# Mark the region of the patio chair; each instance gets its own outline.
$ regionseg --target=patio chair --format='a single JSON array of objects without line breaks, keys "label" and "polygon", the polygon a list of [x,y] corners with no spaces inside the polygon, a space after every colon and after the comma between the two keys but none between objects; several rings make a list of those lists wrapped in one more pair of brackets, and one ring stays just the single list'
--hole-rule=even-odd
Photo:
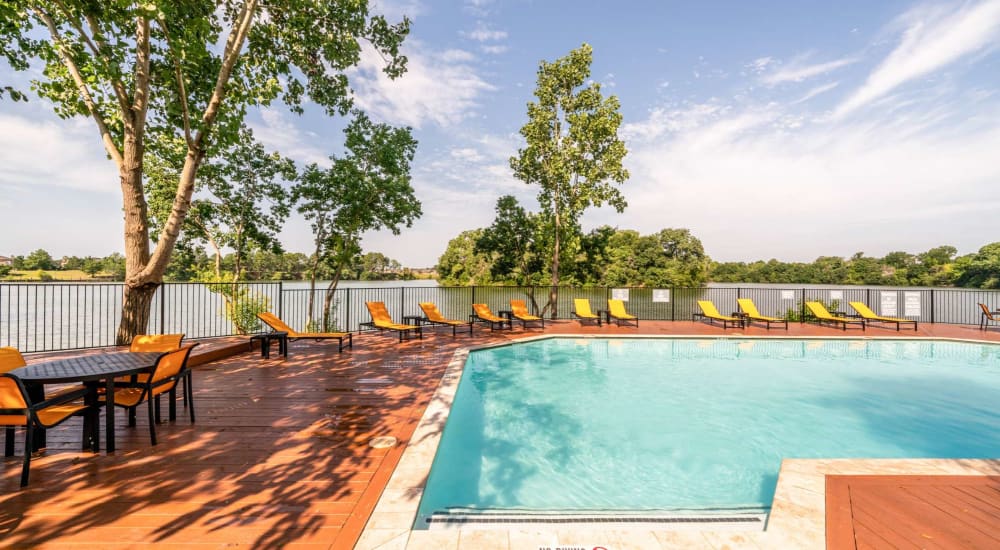
[{"label": "patio chair", "polygon": [[322,340],[335,339],[338,341],[338,352],[342,352],[344,348],[344,340],[346,337],[347,343],[347,347],[352,348],[353,346],[352,334],[349,332],[326,332],[322,333],[302,332],[296,331],[272,313],[267,312],[257,314],[257,317],[274,331],[287,333],[287,337],[291,341],[303,339],[310,339],[318,341]]},{"label": "patio chair", "polygon": [[883,323],[895,323],[897,332],[900,331],[901,324],[912,323],[914,331],[917,331],[917,321],[909,319],[901,318],[880,316],[874,313],[867,305],[862,302],[857,301],[853,301],[848,304],[869,324],[873,321]]},{"label": "patio chair", "polygon": [[362,323],[359,325],[370,327],[379,331],[388,330],[397,332],[399,336],[399,342],[403,341],[404,335],[408,335],[415,331],[422,340],[422,327],[418,325],[411,325],[395,323],[392,319],[384,303],[382,302],[365,302],[367,308],[372,318],[372,322]]},{"label": "patio chair", "polygon": [[838,324],[846,331],[849,325],[860,325],[861,330],[865,331],[865,320],[832,315],[821,302],[811,301],[807,301],[805,304],[817,321],[817,324],[830,323],[837,325]]},{"label": "patio chair", "polygon": [[81,388],[71,392],[61,392],[54,397],[37,403],[33,403],[22,381],[17,377],[9,373],[1,373],[0,378],[0,425],[5,426],[5,456],[14,456],[14,428],[19,427],[25,428],[25,446],[20,487],[28,486],[30,467],[30,463],[36,430],[53,428],[74,416],[91,415],[85,425],[91,429],[89,436],[94,442],[99,435],[99,424],[97,409],[80,401],[85,398],[90,390]]},{"label": "patio chair", "polygon": [[514,300],[510,300],[511,312],[513,318],[522,322],[522,328],[528,328],[528,323],[540,323],[542,329],[544,329],[545,320],[541,317],[530,314],[524,300]]},{"label": "patio chair", "polygon": [[[26,362],[19,350],[13,347],[0,347],[0,373],[6,373],[18,368],[26,366]],[[81,385],[61,387],[46,395],[44,399],[51,400],[59,396],[64,393],[73,393],[85,388]],[[10,428],[11,432],[14,429]]]},{"label": "patio chair", "polygon": [[992,322],[1000,324],[1000,317],[997,317],[989,308],[989,307],[982,303],[978,303],[978,305],[982,310],[979,328],[982,330],[986,330],[988,326],[989,322]]},{"label": "patio chair", "polygon": [[717,309],[713,302],[709,300],[698,300],[697,303],[703,313],[692,313],[693,320],[700,317],[709,321],[709,323],[714,325],[714,321],[722,321],[724,330],[731,327],[728,325],[743,327],[743,319],[736,317],[722,315]]},{"label": "patio chair", "polygon": [[442,315],[435,303],[431,302],[421,302],[419,305],[424,313],[424,322],[426,322],[437,325],[451,326],[453,330],[453,337],[457,336],[457,327],[467,325],[471,336],[472,334],[473,323],[470,321],[464,321],[448,319]]},{"label": "patio chair", "polygon": [[639,318],[630,314],[626,310],[623,301],[618,299],[608,299],[608,322],[610,323],[613,318],[619,326],[630,322],[634,322],[637,328],[639,325]]},{"label": "patio chair", "polygon": [[746,298],[739,298],[737,301],[739,307],[742,311],[748,324],[755,321],[765,323],[768,331],[771,324],[784,324],[785,330],[788,330],[788,323],[786,319],[761,315],[752,299]]},{"label": "patio chair", "polygon": [[[191,342],[173,351],[166,353],[159,357],[150,375],[143,381],[137,381],[124,384],[117,384],[112,398],[112,405],[129,410],[130,420],[134,419],[134,411],[143,401],[147,403],[151,445],[157,445],[155,429],[156,420],[154,409],[154,403],[161,394],[174,391],[178,382],[184,379],[188,359],[192,349],[199,344]],[[106,401],[108,396],[103,394],[99,400]],[[191,418],[194,423],[193,406],[193,401]],[[134,426],[134,421],[129,423]]]},{"label": "patio chair", "polygon": [[501,330],[506,326],[512,329],[512,320],[505,318],[496,316],[490,309],[487,304],[472,304],[473,312],[469,319],[474,322],[489,323],[491,331],[496,329],[498,325]]},{"label": "patio chair", "polygon": [[589,321],[596,321],[598,326],[602,326],[602,320],[600,315],[595,315],[591,309],[589,300],[577,298],[574,301],[574,310],[573,314],[580,322],[582,324]]},{"label": "patio chair", "polygon": [[[179,349],[185,334],[159,334],[157,335],[138,335],[134,337],[130,345],[129,352],[167,352]],[[189,411],[193,423],[194,419],[194,411],[193,406],[191,370],[185,368],[184,383],[183,387],[184,393],[183,404]],[[176,420],[176,389],[169,394],[168,416],[170,421]],[[160,409],[159,396],[155,402],[156,412],[156,422],[160,423]],[[129,426],[135,426],[135,409],[131,409],[129,419]],[[149,374],[138,374],[135,381],[144,382],[149,379]],[[130,382],[130,377],[116,378],[116,382]]]}]

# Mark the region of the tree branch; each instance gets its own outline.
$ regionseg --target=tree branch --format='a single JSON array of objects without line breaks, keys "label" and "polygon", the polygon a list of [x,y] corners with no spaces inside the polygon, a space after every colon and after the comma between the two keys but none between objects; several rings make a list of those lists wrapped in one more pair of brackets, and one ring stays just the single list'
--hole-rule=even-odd
[{"label": "tree branch", "polygon": [[193,148],[193,142],[191,133],[190,118],[190,114],[185,83],[179,57],[177,55],[169,38],[169,33],[165,21],[162,16],[157,18],[157,22],[164,34],[164,39],[167,44],[170,54],[174,61],[175,77],[177,81],[178,91],[180,98],[185,139],[188,148]]},{"label": "tree branch", "polygon": [[[87,34],[84,29],[80,21],[72,17],[68,9],[61,0],[55,0],[55,4],[60,8],[69,23],[78,33],[81,38],[91,51],[95,58],[99,59],[107,66],[111,65],[109,59],[102,54],[99,47],[104,45],[103,43],[95,44]],[[125,90],[124,84],[118,78],[112,78],[111,84],[123,113],[129,112],[128,101],[128,96]],[[88,18],[89,25],[96,38],[98,31],[97,22],[91,18]]]},{"label": "tree branch", "polygon": [[33,6],[33,10],[44,23],[48,29],[56,45],[59,56],[72,78],[100,132],[106,150],[120,170],[123,163],[122,154],[115,143],[109,128],[99,112],[89,89],[84,81],[78,68],[70,56],[63,39],[50,15],[36,6]]}]

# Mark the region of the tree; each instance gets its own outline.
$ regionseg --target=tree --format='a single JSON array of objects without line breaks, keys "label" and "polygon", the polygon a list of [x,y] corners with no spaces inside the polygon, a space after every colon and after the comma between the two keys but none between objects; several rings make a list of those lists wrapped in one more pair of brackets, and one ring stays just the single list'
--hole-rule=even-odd
[{"label": "tree", "polygon": [[592,48],[585,44],[553,63],[542,61],[539,68],[535,94],[537,101],[529,102],[527,108],[529,121],[519,130],[527,145],[509,160],[516,177],[530,185],[539,185],[538,201],[546,224],[550,226],[552,244],[550,276],[551,288],[548,306],[554,319],[557,315],[557,295],[560,278],[560,258],[563,253],[562,246],[567,240],[566,230],[578,230],[579,218],[587,208],[610,204],[619,212],[624,210],[627,202],[612,182],[623,184],[630,176],[621,163],[627,152],[617,133],[622,119],[619,101],[614,95],[603,98],[599,83],[589,82]]},{"label": "tree", "polygon": [[23,269],[28,270],[50,270],[55,269],[55,263],[51,255],[43,249],[37,249],[26,256],[23,261]]},{"label": "tree", "polygon": [[490,257],[486,252],[478,251],[476,245],[483,233],[484,229],[475,229],[461,232],[458,236],[450,240],[445,250],[440,257],[435,268],[440,284],[447,286],[466,286],[490,284],[492,282],[490,277],[492,261]]},{"label": "tree", "polygon": [[959,273],[955,281],[958,286],[967,287],[990,288],[1000,288],[1000,241],[982,246],[976,254],[959,258],[956,262]]},{"label": "tree", "polygon": [[[361,40],[365,40],[388,61],[384,70],[392,78],[403,72],[406,59],[399,54],[399,46],[408,32],[409,20],[391,26],[382,16],[370,16],[367,2],[292,0],[235,0],[171,2],[162,0],[134,3],[81,0],[7,0],[0,8],[0,53],[14,70],[29,70],[31,60],[40,60],[45,66],[31,87],[64,118],[83,116],[93,119],[105,149],[119,171],[125,223],[126,283],[117,341],[120,345],[146,329],[152,297],[161,282],[188,210],[199,170],[206,157],[233,144],[248,109],[281,102],[300,114],[305,94],[330,116],[347,113],[352,101],[345,71],[360,61]],[[148,152],[163,158],[178,158],[181,168],[172,205],[151,251],[148,208],[143,189],[144,162]],[[22,93],[5,88],[6,95],[20,100]]]},{"label": "tree", "polygon": [[[242,128],[238,142],[219,153],[217,160],[207,161],[203,167],[199,187],[209,195],[192,200],[184,225],[181,241],[190,240],[202,241],[210,246],[214,254],[214,279],[222,280],[222,247],[233,250],[232,279],[237,280],[243,279],[244,259],[252,248],[281,253],[278,234],[290,210],[290,197],[282,183],[294,180],[297,175],[293,162],[275,153],[268,153],[248,128]],[[153,223],[158,226],[169,217],[180,169],[168,166],[167,161],[155,158],[147,167],[146,189]]]},{"label": "tree", "polygon": [[[386,124],[375,124],[363,113],[358,112],[344,131],[346,153],[341,159],[331,155],[332,166],[326,171],[313,164],[307,167],[293,188],[293,196],[298,205],[298,210],[312,225],[315,248],[310,275],[311,289],[315,289],[316,274],[322,261],[332,267],[332,277],[324,295],[323,328],[331,328],[331,309],[336,289],[344,269],[361,253],[360,241],[363,233],[387,229],[398,236],[401,226],[409,227],[422,214],[420,202],[416,198],[410,182],[410,166],[418,143],[412,137],[410,128],[395,128]],[[315,292],[309,292],[309,317],[313,321],[313,299]]]}]

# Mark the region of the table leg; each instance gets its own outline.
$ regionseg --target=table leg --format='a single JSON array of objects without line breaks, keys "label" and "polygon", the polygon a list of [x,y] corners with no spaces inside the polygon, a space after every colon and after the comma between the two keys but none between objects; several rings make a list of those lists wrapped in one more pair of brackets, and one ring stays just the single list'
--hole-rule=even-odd
[{"label": "table leg", "polygon": [[97,408],[98,402],[97,385],[93,382],[84,384],[89,390],[84,398],[84,403],[89,407],[88,412],[84,417],[84,423],[83,446],[84,450],[91,450],[96,453],[100,451],[99,436],[99,413]]},{"label": "table leg", "polygon": [[106,417],[106,449],[109,454],[115,451],[115,423],[114,418],[115,414],[114,397],[114,377],[109,377],[106,381],[106,409],[105,413]]},{"label": "table leg", "polygon": [[[45,400],[44,386],[40,384],[31,384],[26,387],[29,399],[34,403],[38,403]],[[39,428],[34,431],[33,446],[33,451],[38,451],[46,447],[46,430]]]}]

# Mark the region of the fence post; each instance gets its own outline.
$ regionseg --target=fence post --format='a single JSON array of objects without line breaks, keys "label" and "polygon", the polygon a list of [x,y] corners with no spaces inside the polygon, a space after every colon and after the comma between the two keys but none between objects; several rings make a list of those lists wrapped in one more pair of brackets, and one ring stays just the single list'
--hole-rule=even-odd
[{"label": "fence post", "polygon": [[278,281],[278,308],[277,317],[284,319],[283,304],[283,281]]},{"label": "fence post", "polygon": [[167,291],[168,283],[164,283],[161,287],[162,290],[160,298],[161,299],[160,310],[160,325],[159,329],[160,334],[165,334],[165,315],[166,295]]},{"label": "fence post", "polygon": [[671,293],[671,321],[676,321],[675,312],[675,306],[677,298],[676,287],[671,287],[670,291]]},{"label": "fence post", "polygon": [[471,312],[472,308],[471,304],[475,304],[476,302],[476,285],[472,285],[472,295],[469,312]]},{"label": "fence post", "polygon": [[930,291],[930,322],[933,324],[935,321],[935,307],[934,290],[933,287]]},{"label": "fence post", "polygon": [[806,289],[802,287],[802,298],[800,308],[801,308],[800,315],[800,323],[804,323],[804,321],[806,310],[806,304],[805,306],[806,299]]},{"label": "fence post", "polygon": [[346,291],[346,302],[345,331],[351,332],[351,310],[352,312],[351,303],[351,288],[347,286]]},{"label": "fence post", "polygon": [[400,295],[400,319],[405,313],[405,293],[406,287],[400,287],[401,292]]}]

